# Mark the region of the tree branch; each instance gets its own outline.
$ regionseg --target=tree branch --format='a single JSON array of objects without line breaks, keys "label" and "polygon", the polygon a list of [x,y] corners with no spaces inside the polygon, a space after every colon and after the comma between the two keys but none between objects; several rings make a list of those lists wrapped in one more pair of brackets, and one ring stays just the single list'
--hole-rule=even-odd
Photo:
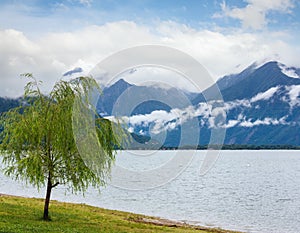
[{"label": "tree branch", "polygon": [[52,188],[57,187],[55,186],[59,185],[59,182],[56,182],[53,186],[52,184]]}]

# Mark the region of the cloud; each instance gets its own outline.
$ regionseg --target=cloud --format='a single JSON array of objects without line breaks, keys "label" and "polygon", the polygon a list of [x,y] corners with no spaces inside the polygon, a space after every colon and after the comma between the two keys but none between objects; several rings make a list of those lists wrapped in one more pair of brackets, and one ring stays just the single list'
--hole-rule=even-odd
[{"label": "cloud", "polygon": [[291,86],[287,86],[285,87],[288,92],[288,96],[283,98],[284,101],[288,102],[291,108],[293,108],[295,106],[300,105],[300,85],[293,85]]},{"label": "cloud", "polygon": [[[235,7],[231,7],[227,6],[225,0],[221,5],[223,13],[223,16],[225,16],[240,20],[244,28],[249,28],[257,30],[258,29],[263,29],[268,23],[267,14],[272,11],[276,11],[282,13],[290,13],[290,11],[294,6],[291,0],[246,0],[247,4],[245,7],[241,8]],[[216,14],[215,17],[220,17],[220,14]]]},{"label": "cloud", "polygon": [[263,100],[265,101],[268,100],[273,97],[275,93],[284,88],[285,92],[284,93],[282,92],[283,96],[281,99],[289,104],[291,108],[296,107],[294,106],[300,105],[300,85],[291,85],[293,86],[289,86],[281,87],[279,86],[273,87],[264,92],[261,92],[256,95],[249,100],[247,99],[236,100],[227,102],[224,103],[224,109],[227,113],[228,112],[233,109],[238,108],[251,108],[253,103]]},{"label": "cloud", "polygon": [[132,116],[127,119],[128,124],[134,126],[138,125],[149,126],[150,124],[154,124],[151,128],[151,133],[158,134],[164,131],[172,130],[188,121],[189,120],[198,116],[208,116],[210,111],[210,107],[206,104],[201,104],[197,110],[194,106],[190,106],[182,110],[180,109],[171,109],[169,112],[161,110],[158,111],[154,111],[149,114],[143,115],[136,115]]},{"label": "cloud", "polygon": [[228,123],[223,127],[227,128],[231,128],[237,125],[239,122],[238,120],[229,120]]},{"label": "cloud", "polygon": [[[54,33],[45,34],[37,39],[28,38],[25,34],[20,31],[12,29],[0,30],[0,47],[1,53],[0,62],[1,78],[0,95],[12,97],[20,96],[26,83],[24,79],[20,82],[19,75],[28,72],[33,73],[38,79],[43,81],[43,91],[48,92],[56,81],[61,78],[64,73],[74,67],[80,67],[88,72],[100,61],[112,53],[128,47],[134,46],[142,41],[146,43],[151,41],[152,36],[145,27],[139,26],[131,22],[118,22],[116,23],[111,23],[101,26],[90,26],[74,32]],[[128,33],[135,37],[127,37]]]},{"label": "cloud", "polygon": [[[257,126],[266,125],[287,125],[291,123],[286,121],[287,117],[288,116],[284,116],[278,119],[270,117],[266,117],[262,119],[257,118],[256,120],[252,118],[248,119],[241,113],[234,119],[226,119],[226,112],[228,105],[219,107],[213,107],[215,104],[215,102],[208,103],[201,103],[197,106],[190,106],[184,109],[173,109],[169,111],[159,110],[154,111],[148,114],[142,115],[142,114],[130,116],[125,116],[117,118],[113,116],[105,117],[113,121],[118,121],[123,123],[128,126],[128,131],[132,133],[135,128],[143,127],[144,128],[149,128],[150,133],[155,134],[159,134],[163,132],[173,130],[178,127],[182,125],[192,119],[200,119],[200,123],[201,127],[206,126],[209,128],[224,128],[226,129],[234,127],[244,127],[249,128]],[[239,102],[244,106],[248,107],[247,105],[243,105],[243,102]]]},{"label": "cloud", "polygon": [[260,60],[278,60],[288,65],[299,64],[294,49],[298,50],[298,46],[292,46],[284,41],[290,36],[286,33],[272,32],[249,33],[236,30],[228,33],[214,30],[198,30],[170,21],[166,21],[159,24],[157,28],[161,38],[161,42],[169,46],[177,48],[191,55],[200,61],[208,70],[213,77],[218,78],[224,74],[240,72],[255,61]]},{"label": "cloud", "polygon": [[294,78],[300,78],[300,76],[297,74],[295,69],[291,67],[287,67],[287,66],[283,64],[279,64],[279,66],[281,70],[281,72],[289,77]]},{"label": "cloud", "polygon": [[[217,101],[211,101],[203,103],[200,103],[196,106],[189,106],[183,109],[174,108],[169,111],[159,110],[143,115],[141,114],[137,115],[120,117],[121,122],[125,123],[128,127],[130,132],[133,132],[136,127],[144,127],[150,129],[150,133],[157,134],[166,131],[173,130],[176,128],[193,119],[199,119],[200,127],[217,128],[224,128],[226,129],[234,127],[244,127],[249,128],[264,125],[288,125],[296,123],[294,122],[286,122],[287,116],[283,116],[279,118],[267,117],[259,120],[259,116],[247,119],[243,114],[244,111],[250,108],[254,108],[253,103],[263,100],[269,100],[278,91],[284,88],[286,92],[281,92],[285,95],[281,100],[288,102],[293,107],[300,104],[300,85],[292,85],[294,86],[278,87],[273,87],[264,92],[259,93],[255,96],[248,100],[246,99],[231,101],[222,104]],[[234,113],[235,118],[227,118],[227,114],[234,109],[238,109],[233,112],[241,112],[237,116]],[[108,119],[117,121],[116,117],[109,116]]]},{"label": "cloud", "polygon": [[273,87],[269,89],[265,92],[259,93],[255,96],[251,98],[250,102],[253,102],[251,103],[256,102],[262,100],[267,100],[269,99],[278,91],[279,87],[277,86],[278,87]]},{"label": "cloud", "polygon": [[256,95],[250,99],[240,99],[232,101],[225,102],[224,105],[224,109],[227,113],[228,112],[233,109],[238,108],[251,108],[253,103],[263,100],[268,100],[278,91],[280,87],[278,86],[274,87],[272,87],[266,91],[265,92],[261,92]]},{"label": "cloud", "polygon": [[210,119],[211,127],[215,126],[214,122],[217,117],[224,114],[224,110],[217,108],[213,109],[211,104],[201,103],[197,106],[189,106],[183,109],[174,108],[169,111],[159,110],[152,111],[151,113],[143,115],[141,114],[130,116],[123,116],[118,118],[111,116],[105,117],[108,119],[117,122],[121,122],[128,125],[129,132],[133,132],[133,129],[138,126],[145,127],[150,127],[150,132],[154,134],[159,134],[162,132],[172,130],[181,125],[194,118],[200,117],[207,120]]},{"label": "cloud", "polygon": [[[141,25],[131,21],[116,21],[118,22],[107,23],[99,26],[95,25],[83,27],[74,31],[64,32],[55,32],[39,35],[33,38],[19,30],[12,29],[0,30],[0,43],[1,55],[0,59],[1,81],[0,92],[2,96],[19,96],[23,91],[24,81],[20,81],[18,77],[21,73],[30,72],[43,81],[45,90],[49,91],[54,83],[66,72],[76,67],[80,67],[87,72],[106,57],[123,49],[139,45],[152,44],[164,45],[181,50],[199,61],[215,79],[228,73],[239,72],[254,61],[269,57],[279,56],[281,62],[300,67],[298,56],[300,48],[287,44],[285,36],[271,33],[266,36],[262,34],[253,34],[237,32],[229,34],[209,30],[195,29],[188,26],[170,21],[157,22],[155,26],[149,26]],[[175,87],[186,85],[180,81],[175,81],[170,79],[169,84]],[[164,77],[167,75],[161,73]]]},{"label": "cloud", "polygon": [[[37,74],[41,77],[52,77],[52,75],[56,74],[58,70],[64,69],[66,67],[64,65],[48,56],[44,56],[41,46],[33,41],[28,39],[22,32],[10,29],[6,30],[0,31],[0,46],[1,54],[0,61],[1,79],[1,83],[0,92],[2,96],[18,96],[22,94],[24,85],[27,80],[23,79],[20,79],[19,75],[23,73],[32,73]],[[56,78],[51,78],[51,84],[53,84],[58,77],[53,76]]]},{"label": "cloud", "polygon": [[236,100],[227,102],[224,103],[224,108],[226,112],[228,112],[233,109],[239,107],[243,107],[250,108],[251,106],[251,102],[249,100],[245,99],[240,99]]},{"label": "cloud", "polygon": [[256,126],[265,125],[277,125],[282,124],[280,125],[285,125],[289,124],[286,120],[287,116],[281,117],[283,118],[278,119],[267,117],[261,120],[262,119],[257,119],[253,121],[252,119],[245,120],[239,123],[239,126],[243,127],[247,127],[247,128]]},{"label": "cloud", "polygon": [[79,4],[80,3],[84,5],[90,7],[88,6],[92,6],[91,5],[93,1],[94,0],[79,0]]},{"label": "cloud", "polygon": [[[183,75],[176,72],[165,67],[149,66],[145,67],[140,67],[133,69],[128,70],[130,71],[125,72],[121,75],[127,82],[142,86],[151,86],[155,88],[171,89],[175,87],[180,88],[184,90],[195,92],[199,92],[199,90],[193,81],[189,80],[188,78]],[[170,84],[170,79],[172,81]]]},{"label": "cloud", "polygon": [[246,116],[239,114],[237,118],[238,119],[232,119],[228,120],[226,124],[222,125],[221,127],[228,129],[228,128],[237,127],[242,127],[251,128],[255,126],[268,125],[288,125],[291,123],[286,121],[286,120],[288,116],[284,116],[278,119],[269,117],[266,117],[262,119],[255,119],[249,118],[251,119],[246,119]]}]

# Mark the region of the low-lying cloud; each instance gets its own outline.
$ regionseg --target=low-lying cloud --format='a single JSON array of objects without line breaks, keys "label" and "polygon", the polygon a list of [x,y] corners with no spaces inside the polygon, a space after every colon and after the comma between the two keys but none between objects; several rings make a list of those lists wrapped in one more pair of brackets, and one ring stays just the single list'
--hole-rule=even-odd
[{"label": "low-lying cloud", "polygon": [[275,87],[273,87],[269,89],[265,92],[259,93],[255,96],[252,98],[251,98],[250,102],[252,103],[262,100],[267,100],[271,98],[278,90],[279,88],[279,86]]},{"label": "low-lying cloud", "polygon": [[[128,132],[134,132],[135,127],[149,128],[151,134],[158,134],[165,131],[173,130],[192,119],[197,118],[199,119],[199,123],[201,127],[206,126],[209,128],[221,128],[244,127],[249,128],[264,125],[288,125],[292,123],[287,121],[287,114],[279,118],[270,117],[256,118],[247,118],[247,116],[243,115],[243,110],[255,107],[258,101],[269,101],[280,89],[279,85],[278,87],[273,87],[266,91],[258,94],[249,100],[245,99],[221,103],[218,101],[211,101],[204,103],[200,103],[195,106],[189,106],[183,109],[172,109],[169,111],[161,110],[157,110],[145,115],[140,114],[131,116],[124,116],[117,118],[124,124],[128,125]],[[300,93],[300,85],[296,85],[283,87],[285,90],[285,97],[280,100],[287,102],[293,107],[300,105],[300,101],[299,97]],[[236,108],[240,108],[240,114],[234,119],[226,119],[227,113]],[[116,121],[117,117],[107,117],[110,119]]]},{"label": "low-lying cloud", "polygon": [[251,127],[263,125],[285,125],[290,124],[286,122],[286,120],[287,116],[281,117],[283,118],[278,119],[267,117],[263,119],[255,119],[257,120],[247,119],[249,120],[243,119],[245,120],[241,122],[240,121],[239,126],[244,127]]},{"label": "low-lying cloud", "polygon": [[287,86],[285,87],[288,92],[288,98],[284,98],[282,99],[289,103],[291,108],[292,108],[298,105],[299,107],[300,105],[300,85],[293,85],[291,86]]}]

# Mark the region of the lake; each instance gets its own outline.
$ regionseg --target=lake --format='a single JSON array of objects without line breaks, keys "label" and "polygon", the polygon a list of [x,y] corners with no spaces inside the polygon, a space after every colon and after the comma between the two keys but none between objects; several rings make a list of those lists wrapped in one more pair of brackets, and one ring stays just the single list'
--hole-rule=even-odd
[{"label": "lake", "polygon": [[[221,151],[219,157],[210,170],[204,175],[199,174],[200,167],[205,158],[206,151],[181,151],[187,159],[184,158],[179,170],[168,167],[179,152],[173,151],[155,151],[151,152],[123,151],[117,155],[116,166],[126,173],[113,172],[111,184],[101,190],[101,194],[90,188],[84,196],[71,194],[63,187],[59,187],[54,190],[52,198],[62,201],[85,203],[106,208],[121,210],[150,215],[212,227],[217,227],[248,232],[300,232],[300,151],[245,151]],[[19,195],[31,197],[44,197],[45,189],[38,192],[33,188],[12,180],[0,174],[0,193]],[[140,183],[145,184],[134,188],[131,183]],[[165,167],[169,169],[164,175],[162,171]],[[152,180],[158,180],[158,183],[153,183]]]}]

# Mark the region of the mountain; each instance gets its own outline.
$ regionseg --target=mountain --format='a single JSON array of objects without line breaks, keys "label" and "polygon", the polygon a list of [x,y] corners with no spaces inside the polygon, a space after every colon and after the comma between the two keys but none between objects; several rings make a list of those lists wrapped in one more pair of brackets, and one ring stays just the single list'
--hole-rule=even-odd
[{"label": "mountain", "polygon": [[103,94],[102,92],[97,103],[97,110],[103,115],[111,115],[113,107],[117,100],[120,95],[128,88],[132,86],[134,86],[121,79],[117,81],[117,82],[110,86],[103,89]]},{"label": "mountain", "polygon": [[63,76],[69,76],[74,74],[83,72],[83,69],[81,67],[77,67],[64,73]]},{"label": "mountain", "polygon": [[224,101],[231,101],[237,99],[251,98],[253,96],[261,92],[263,92],[273,87],[283,85],[300,85],[300,79],[298,78],[289,77],[287,74],[289,73],[295,75],[295,74],[300,76],[300,69],[286,67],[286,66],[275,61],[264,64],[258,68],[255,62],[240,73],[225,76],[217,81],[216,83],[201,93],[193,100],[193,104],[195,104],[203,101],[203,95],[208,100],[212,100],[216,98],[216,91],[213,89],[217,87],[221,91]]},{"label": "mountain", "polygon": [[[216,130],[225,131],[224,144],[276,145],[300,145],[299,127],[300,117],[300,98],[300,88],[299,69],[292,67],[288,67],[280,63],[273,61],[260,65],[254,63],[240,73],[225,76],[203,92],[198,94],[193,100],[194,93],[189,94],[180,90],[138,86],[127,84],[122,97],[123,101],[114,102],[116,108],[124,108],[118,112],[119,116],[126,115],[128,126],[134,133],[151,137],[158,141],[161,140],[165,147],[189,146],[198,144],[203,145],[209,144],[212,136]],[[216,93],[219,88],[225,102],[220,103]]]},{"label": "mountain", "polygon": [[20,98],[16,99],[10,98],[6,98],[0,97],[0,113],[5,112],[12,108],[18,107],[22,102],[22,99]]},{"label": "mountain", "polygon": [[[122,79],[109,86],[105,87],[97,103],[97,112],[104,117],[112,116],[118,117],[132,136],[133,142],[129,148],[146,148],[173,147],[194,148],[199,145],[216,144],[223,143],[229,145],[287,145],[300,146],[300,68],[290,67],[275,61],[271,61],[264,64],[253,63],[240,73],[228,75],[221,78],[213,85],[201,93],[190,93],[184,90],[153,85],[149,86],[140,86],[131,84]],[[20,104],[20,100],[0,98],[0,108],[1,112]],[[218,95],[218,90],[222,93],[223,102]]]},{"label": "mountain", "polygon": [[261,92],[265,92],[272,87],[279,86],[283,86],[300,85],[300,79],[292,78],[283,73],[278,62],[270,62],[265,64],[252,72],[246,77],[241,81],[236,83],[221,91],[224,99],[226,101],[237,99],[250,98],[257,94]]},{"label": "mountain", "polygon": [[[300,129],[299,125],[300,119],[300,111],[299,107],[300,103],[299,99],[300,89],[300,85],[280,85],[271,88],[264,92],[259,93],[250,99],[236,100],[227,102],[225,103],[232,106],[227,109],[227,129],[225,141],[226,144],[242,144],[265,145],[283,144],[286,145],[300,145],[300,140],[299,135]],[[296,93],[297,97],[293,94]]]},{"label": "mountain", "polygon": [[256,63],[254,63],[240,73],[227,75],[221,78],[214,84],[210,87],[205,90],[197,96],[192,100],[193,104],[196,104],[207,100],[211,100],[216,98],[216,88],[220,90],[221,92],[226,89],[239,83],[240,82],[242,83],[244,79],[245,79],[254,72],[256,67]]},{"label": "mountain", "polygon": [[166,88],[158,86],[153,85],[147,86],[138,86],[127,83],[125,80],[121,79],[108,87],[105,87],[102,94],[99,98],[97,105],[97,109],[100,115],[126,115],[128,116],[133,115],[144,114],[148,114],[156,110],[163,110],[168,111],[174,108],[182,108],[188,105],[191,99],[195,97],[196,94],[174,88]]}]

